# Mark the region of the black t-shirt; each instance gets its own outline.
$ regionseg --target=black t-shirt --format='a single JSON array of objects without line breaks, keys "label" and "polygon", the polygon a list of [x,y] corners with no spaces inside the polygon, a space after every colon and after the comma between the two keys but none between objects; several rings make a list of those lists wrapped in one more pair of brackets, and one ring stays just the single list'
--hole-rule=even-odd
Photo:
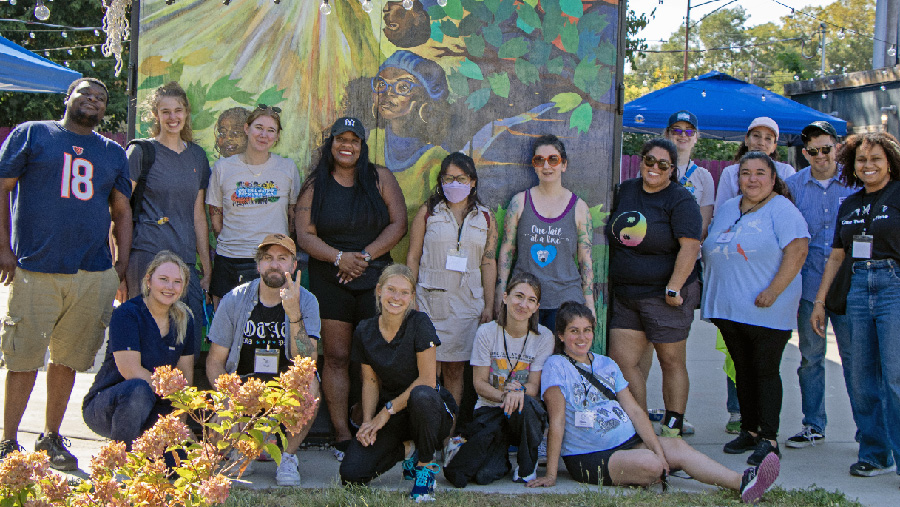
[{"label": "black t-shirt", "polygon": [[[698,204],[689,191],[676,183],[672,183],[659,192],[649,193],[643,189],[641,177],[625,181],[620,185],[616,207],[611,213],[605,229],[610,247],[609,278],[615,293],[623,297],[636,299],[663,295],[667,283],[672,274],[680,247],[679,238],[701,239],[702,219]],[[696,268],[688,278],[686,283],[693,281],[697,277]]]},{"label": "black t-shirt", "polygon": [[353,338],[351,352],[351,359],[370,366],[374,371],[381,383],[379,401],[382,404],[395,398],[409,387],[419,375],[416,354],[440,344],[433,324],[425,313],[413,310],[406,318],[392,341],[387,343],[380,331],[377,316],[363,321],[357,326]]},{"label": "black t-shirt", "polygon": [[273,379],[278,375],[273,374],[255,373],[255,357],[257,349],[267,349],[277,351],[279,374],[287,371],[290,365],[285,356],[285,347],[288,330],[285,323],[285,313],[281,303],[270,308],[258,301],[244,327],[243,338],[236,373],[240,375],[251,374],[255,377],[267,381]]},{"label": "black t-shirt", "polygon": [[865,227],[865,223],[871,212],[876,213],[871,220],[871,227],[865,232],[873,237],[872,260],[893,259],[900,262],[900,188],[896,188],[887,201],[880,204],[878,210],[872,210],[873,205],[887,189],[900,183],[892,181],[884,188],[871,194],[861,190],[847,197],[841,205],[838,212],[838,216],[833,243],[833,248],[840,248],[845,250],[848,254],[852,253],[853,236],[862,234]]}]

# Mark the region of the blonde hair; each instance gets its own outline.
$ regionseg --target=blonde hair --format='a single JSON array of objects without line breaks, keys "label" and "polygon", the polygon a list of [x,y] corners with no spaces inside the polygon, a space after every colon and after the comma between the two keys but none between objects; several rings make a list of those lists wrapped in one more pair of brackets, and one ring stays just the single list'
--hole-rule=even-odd
[{"label": "blonde hair", "polygon": [[156,89],[146,98],[142,104],[142,120],[151,123],[151,133],[154,138],[161,133],[161,125],[158,116],[158,110],[161,99],[167,97],[172,97],[178,99],[182,104],[185,109],[186,113],[185,123],[180,132],[181,139],[186,142],[192,142],[193,136],[191,117],[191,107],[185,91],[176,81],[172,81]]},{"label": "blonde hair", "polygon": [[163,250],[156,255],[148,266],[144,277],[141,282],[141,292],[144,298],[149,297],[150,291],[148,281],[160,266],[167,263],[173,263],[178,267],[183,279],[183,289],[179,299],[173,304],[169,308],[168,314],[171,321],[175,322],[176,334],[176,343],[180,344],[184,341],[186,334],[188,321],[193,315],[190,309],[182,300],[186,294],[190,278],[190,270],[184,261],[176,254],[168,250]]},{"label": "blonde hair", "polygon": [[[412,303],[415,299],[416,285],[416,280],[413,276],[411,269],[407,266],[403,264],[391,264],[383,270],[378,280],[376,287],[376,292],[380,291],[381,287],[385,284],[390,277],[395,276],[400,276],[404,278],[409,282],[412,289],[412,300],[407,310],[407,316],[412,309]],[[380,297],[376,297],[376,310],[378,314],[382,314],[382,309]]]}]

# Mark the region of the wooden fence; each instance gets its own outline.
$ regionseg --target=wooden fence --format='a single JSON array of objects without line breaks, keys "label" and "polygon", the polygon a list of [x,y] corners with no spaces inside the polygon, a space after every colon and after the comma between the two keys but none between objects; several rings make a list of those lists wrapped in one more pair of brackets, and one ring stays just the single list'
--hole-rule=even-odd
[{"label": "wooden fence", "polygon": [[[640,171],[640,156],[636,155],[623,155],[620,170],[620,175],[621,181],[632,178],[637,177]],[[695,160],[698,166],[708,169],[711,174],[717,186],[719,177],[724,168],[734,163],[733,161],[707,160]]]}]

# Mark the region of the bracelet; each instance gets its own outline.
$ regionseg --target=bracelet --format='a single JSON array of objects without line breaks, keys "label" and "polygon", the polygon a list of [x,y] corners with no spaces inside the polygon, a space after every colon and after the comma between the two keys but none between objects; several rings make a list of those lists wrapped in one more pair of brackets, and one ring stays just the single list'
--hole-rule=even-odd
[{"label": "bracelet", "polygon": [[302,316],[301,318],[295,321],[296,320],[290,320],[289,322],[292,324],[297,324],[301,322],[302,322]]},{"label": "bracelet", "polygon": [[821,300],[816,300],[814,301],[814,305],[817,304],[822,304],[824,307],[825,303],[825,302]]},{"label": "bracelet", "polygon": [[343,251],[338,251],[338,252],[336,255],[334,263],[335,266],[339,266],[343,253]]}]

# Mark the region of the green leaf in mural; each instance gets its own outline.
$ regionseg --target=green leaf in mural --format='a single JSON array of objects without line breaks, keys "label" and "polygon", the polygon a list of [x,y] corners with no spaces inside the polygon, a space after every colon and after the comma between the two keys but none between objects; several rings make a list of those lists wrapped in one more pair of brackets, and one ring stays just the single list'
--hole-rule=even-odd
[{"label": "green leaf in mural", "polygon": [[252,104],[252,97],[249,93],[239,89],[237,86],[239,79],[231,79],[226,75],[219,79],[211,85],[207,95],[207,100],[214,101],[230,98],[242,104]]},{"label": "green leaf in mural", "polygon": [[590,105],[586,103],[582,104],[573,111],[570,117],[569,126],[571,128],[577,128],[582,134],[588,131],[592,122],[593,111]]},{"label": "green leaf in mural", "polygon": [[495,23],[499,23],[508,19],[516,10],[515,0],[503,0],[495,13]]},{"label": "green leaf in mural", "polygon": [[535,7],[538,5],[539,1],[540,0],[524,0],[524,3],[534,8]]},{"label": "green leaf in mural", "polygon": [[503,0],[484,0],[484,5],[489,9],[491,13],[496,13],[500,5]]},{"label": "green leaf in mural", "polygon": [[534,7],[527,4],[520,5],[518,11],[518,20],[525,23],[530,26],[536,28],[541,28],[541,21]]},{"label": "green leaf in mural", "polygon": [[448,84],[450,89],[453,94],[463,96],[467,96],[469,92],[468,78],[467,78],[456,70],[452,69],[448,77]]},{"label": "green leaf in mural", "polygon": [[501,58],[518,58],[524,56],[528,51],[528,44],[523,37],[517,37],[504,42],[500,47],[498,51],[498,56]]},{"label": "green leaf in mural", "polygon": [[495,47],[500,47],[503,42],[503,34],[499,26],[495,25],[489,25],[484,28],[482,32],[485,41]]},{"label": "green leaf in mural", "polygon": [[147,78],[140,84],[139,89],[154,89],[159,87],[163,85],[167,77],[168,76],[162,75],[156,76],[151,76]]},{"label": "green leaf in mural", "polygon": [[430,38],[438,42],[443,42],[444,34],[441,30],[439,22],[433,22],[430,26]]},{"label": "green leaf in mural", "polygon": [[579,36],[577,25],[566,23],[562,28],[560,34],[563,45],[566,51],[572,54],[576,54],[578,50]]},{"label": "green leaf in mural", "polygon": [[522,21],[521,17],[517,17],[516,22],[516,26],[520,29],[527,34],[531,34],[535,29],[535,28],[527,24]]},{"label": "green leaf in mural", "polygon": [[573,84],[580,89],[587,93],[593,81],[596,79],[599,68],[596,64],[594,64],[593,58],[584,58],[575,68],[573,79]]},{"label": "green leaf in mural", "polygon": [[473,56],[479,58],[484,56],[485,48],[485,42],[483,38],[479,35],[471,35],[471,36],[464,38],[465,45],[468,52]]},{"label": "green leaf in mural", "polygon": [[546,64],[549,58],[551,51],[551,45],[548,43],[541,40],[533,40],[531,43],[531,48],[528,57],[529,61],[538,66],[541,66]]},{"label": "green leaf in mural", "polygon": [[560,75],[562,71],[564,66],[564,61],[562,57],[557,57],[550,60],[547,64],[547,71],[552,74]]},{"label": "green leaf in mural", "polygon": [[597,78],[593,81],[587,91],[594,100],[602,101],[604,95],[609,91],[612,84],[612,73],[610,69],[606,67],[600,67]]},{"label": "green leaf in mural", "polygon": [[537,67],[529,61],[519,57],[515,62],[515,72],[518,80],[525,85],[528,85],[532,83],[536,83],[539,79],[539,73]]},{"label": "green leaf in mural", "polygon": [[460,0],[448,0],[447,5],[443,7],[443,9],[448,17],[456,20],[460,20],[463,18],[464,10]]},{"label": "green leaf in mural", "polygon": [[616,47],[607,41],[603,41],[595,50],[594,53],[597,57],[598,62],[603,64],[612,66],[616,64]]},{"label": "green leaf in mural", "polygon": [[476,16],[470,13],[469,15],[465,16],[458,26],[459,34],[464,37],[477,33],[484,23]]},{"label": "green leaf in mural", "polygon": [[216,122],[216,117],[210,110],[202,110],[198,113],[192,115],[191,120],[192,128],[198,131],[206,129],[212,126]]},{"label": "green leaf in mural", "polygon": [[578,22],[578,28],[580,32],[590,31],[591,32],[598,33],[605,29],[608,24],[607,16],[596,11],[591,11],[584,15]]},{"label": "green leaf in mural", "polygon": [[207,87],[197,82],[195,82],[188,85],[187,89],[185,91],[189,102],[193,107],[193,109],[199,111],[203,109],[207,100]]},{"label": "green leaf in mural", "polygon": [[458,37],[460,34],[458,26],[455,23],[448,19],[444,19],[446,20],[441,21],[440,27],[442,32],[446,35],[450,37]]},{"label": "green leaf in mural", "polygon": [[583,14],[583,7],[582,0],[559,0],[559,4],[562,12],[572,17],[581,18]]},{"label": "green leaf in mural", "polygon": [[507,72],[497,73],[489,75],[487,78],[493,93],[504,98],[508,98],[510,90],[510,80]]},{"label": "green leaf in mural", "polygon": [[443,8],[436,4],[435,4],[430,7],[427,10],[430,20],[439,20],[445,18],[446,14]]},{"label": "green leaf in mural", "polygon": [[467,106],[471,109],[476,111],[484,107],[487,103],[490,97],[491,90],[490,87],[485,87],[470,94],[466,101]]},{"label": "green leaf in mural", "polygon": [[551,43],[559,36],[563,26],[563,19],[559,16],[552,16],[548,13],[545,13],[543,20],[542,29],[544,41]]},{"label": "green leaf in mural", "polygon": [[484,79],[482,72],[479,66],[467,58],[464,59],[459,68],[459,72],[464,76],[473,79],[480,80]]},{"label": "green leaf in mural", "polygon": [[274,86],[264,91],[258,98],[254,101],[259,104],[276,105],[284,101],[284,89],[280,90],[275,86]]},{"label": "green leaf in mural", "polygon": [[486,23],[490,23],[493,19],[493,15],[482,0],[461,0],[461,3],[465,10],[473,14]]},{"label": "green leaf in mural", "polygon": [[565,113],[571,111],[583,101],[580,95],[576,93],[569,92],[567,93],[561,93],[556,95],[551,99],[555,104],[559,113]]}]

